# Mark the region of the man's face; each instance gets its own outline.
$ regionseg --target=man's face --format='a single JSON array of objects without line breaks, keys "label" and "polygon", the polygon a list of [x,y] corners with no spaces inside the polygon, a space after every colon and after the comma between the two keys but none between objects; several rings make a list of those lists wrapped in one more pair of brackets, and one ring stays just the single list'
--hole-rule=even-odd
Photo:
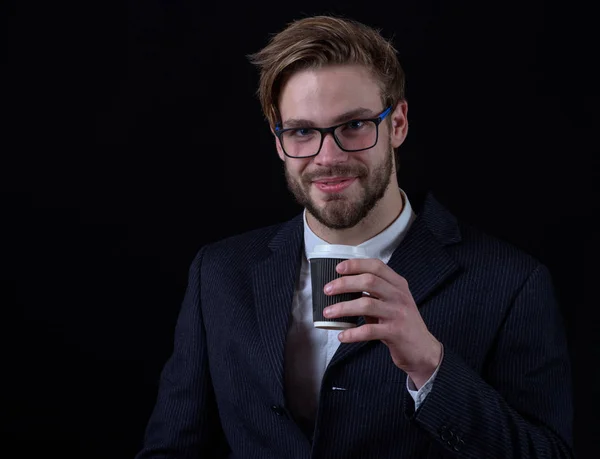
[{"label": "man's face", "polygon": [[[330,229],[345,229],[353,227],[366,217],[375,206],[385,195],[395,172],[394,153],[393,148],[399,145],[403,139],[397,139],[390,130],[388,118],[406,115],[405,105],[389,115],[379,126],[378,144],[368,150],[356,152],[346,152],[340,149],[331,134],[325,135],[319,155],[309,158],[290,158],[284,155],[280,142],[276,140],[279,157],[285,161],[285,173],[288,186],[298,203],[303,206],[321,223]],[[299,71],[291,76],[282,89],[279,101],[279,107],[283,128],[298,127],[298,120],[303,120],[300,125],[319,127],[327,127],[355,119],[374,118],[386,109],[382,105],[379,87],[367,69],[361,66],[346,65]],[[335,186],[341,180],[345,181]]]}]

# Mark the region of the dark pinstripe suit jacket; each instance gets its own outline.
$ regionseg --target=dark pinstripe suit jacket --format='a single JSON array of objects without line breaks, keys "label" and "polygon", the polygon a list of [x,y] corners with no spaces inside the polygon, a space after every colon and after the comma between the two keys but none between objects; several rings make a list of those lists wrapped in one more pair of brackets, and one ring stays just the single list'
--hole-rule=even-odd
[{"label": "dark pinstripe suit jacket", "polygon": [[189,283],[176,328],[174,350],[162,373],[157,402],[148,425],[143,449],[136,458],[255,458],[259,459],[350,458],[572,458],[572,400],[569,362],[563,330],[548,270],[529,256],[458,221],[429,194],[410,231],[387,264],[406,279],[428,328],[445,345],[445,355],[431,392],[417,411],[405,385],[407,376],[393,364],[386,346],[380,342],[341,344],[324,375],[315,430],[308,437],[294,421],[287,409],[284,387],[284,347],[303,244],[303,227],[301,215],[286,223],[254,231],[209,245],[200,250],[190,269]]}]

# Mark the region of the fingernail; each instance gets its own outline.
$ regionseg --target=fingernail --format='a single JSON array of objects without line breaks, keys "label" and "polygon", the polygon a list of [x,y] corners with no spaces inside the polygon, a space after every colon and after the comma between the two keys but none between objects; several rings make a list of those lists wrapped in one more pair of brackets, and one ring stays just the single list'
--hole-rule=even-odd
[{"label": "fingernail", "polygon": [[330,293],[332,291],[333,287],[331,284],[327,284],[324,289],[324,290],[326,293]]},{"label": "fingernail", "polygon": [[329,315],[331,311],[331,309],[329,308],[325,308],[323,311],[323,315],[325,316],[329,316]]},{"label": "fingernail", "polygon": [[337,270],[339,273],[343,273],[346,269],[346,267],[345,263],[341,263],[337,265]]}]

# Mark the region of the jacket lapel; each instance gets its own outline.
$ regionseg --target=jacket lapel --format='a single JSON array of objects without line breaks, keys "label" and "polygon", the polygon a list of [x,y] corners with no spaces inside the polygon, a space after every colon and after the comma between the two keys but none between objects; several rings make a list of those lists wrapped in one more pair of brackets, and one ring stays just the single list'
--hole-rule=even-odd
[{"label": "jacket lapel", "polygon": [[[460,241],[460,234],[455,218],[430,195],[428,195],[422,212],[413,223],[406,236],[394,252],[387,265],[407,280],[411,292],[416,304],[420,307],[427,297],[451,275],[458,270],[459,266],[446,250],[446,246]],[[370,342],[359,342],[357,343],[341,344],[330,362],[330,366],[334,365],[351,356]],[[366,321],[361,317],[357,326],[363,325]]]},{"label": "jacket lapel", "polygon": [[285,344],[291,313],[293,297],[301,263],[301,252],[303,245],[303,226],[302,213],[283,225],[269,244],[271,252],[267,257],[256,264],[253,269],[252,276],[258,326],[258,330],[265,346],[267,360],[275,373],[276,379],[283,392],[284,386],[284,369],[283,365]]}]

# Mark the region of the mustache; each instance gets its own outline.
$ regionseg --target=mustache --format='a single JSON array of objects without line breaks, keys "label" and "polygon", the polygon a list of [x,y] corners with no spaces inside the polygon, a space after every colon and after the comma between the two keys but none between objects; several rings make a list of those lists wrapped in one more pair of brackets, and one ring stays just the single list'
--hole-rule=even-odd
[{"label": "mustache", "polygon": [[306,181],[312,181],[327,177],[357,177],[366,176],[368,173],[366,166],[358,165],[349,166],[347,165],[341,165],[312,171],[308,171],[303,174],[303,179]]}]

